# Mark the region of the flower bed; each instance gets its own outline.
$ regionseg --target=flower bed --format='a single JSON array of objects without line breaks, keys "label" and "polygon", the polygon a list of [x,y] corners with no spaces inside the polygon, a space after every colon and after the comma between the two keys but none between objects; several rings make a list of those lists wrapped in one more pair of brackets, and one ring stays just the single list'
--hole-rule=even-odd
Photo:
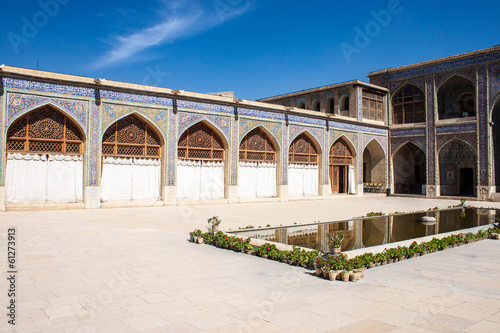
[{"label": "flower bed", "polygon": [[436,238],[419,244],[415,241],[409,246],[400,246],[392,248],[386,248],[383,252],[375,254],[371,253],[365,253],[350,259],[344,254],[334,256],[314,250],[309,251],[295,247],[290,251],[279,250],[274,244],[266,243],[258,247],[250,245],[250,238],[245,239],[240,237],[227,235],[220,231],[216,233],[211,232],[203,233],[199,230],[189,233],[193,242],[202,239],[204,243],[218,247],[261,257],[311,269],[315,269],[317,275],[332,280],[355,281],[364,275],[364,269],[370,268],[412,258],[434,252],[488,238],[500,239],[500,228],[493,227],[485,231],[480,229],[477,233],[463,233],[447,236],[440,239]]}]

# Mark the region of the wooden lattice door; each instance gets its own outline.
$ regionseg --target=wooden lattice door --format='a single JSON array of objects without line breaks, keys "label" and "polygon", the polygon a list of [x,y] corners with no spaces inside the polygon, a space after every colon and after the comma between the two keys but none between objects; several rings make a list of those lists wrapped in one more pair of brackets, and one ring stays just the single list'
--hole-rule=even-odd
[{"label": "wooden lattice door", "polygon": [[348,189],[348,173],[349,165],[353,165],[353,155],[351,151],[345,142],[341,139],[332,145],[329,156],[330,164],[330,177],[331,183],[332,193],[347,193]]}]

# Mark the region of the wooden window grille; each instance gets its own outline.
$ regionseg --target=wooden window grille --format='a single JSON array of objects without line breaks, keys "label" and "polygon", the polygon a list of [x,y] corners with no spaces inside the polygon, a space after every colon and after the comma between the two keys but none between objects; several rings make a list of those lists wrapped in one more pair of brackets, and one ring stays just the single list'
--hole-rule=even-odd
[{"label": "wooden window grille", "polygon": [[369,92],[363,91],[362,98],[362,106],[363,118],[372,120],[383,121],[383,96]]},{"label": "wooden window grille", "polygon": [[422,90],[415,86],[408,84],[399,91],[393,98],[393,122],[397,124],[414,123],[425,122],[425,98]]},{"label": "wooden window grille", "polygon": [[83,152],[83,137],[81,133],[71,120],[51,107],[48,106],[31,112],[17,120],[10,126],[7,136],[7,151],[12,152],[54,153],[76,155],[81,155]]},{"label": "wooden window grille", "polygon": [[224,161],[224,150],[222,141],[218,135],[213,130],[203,123],[199,123],[194,125],[184,132],[179,140],[178,147],[178,159],[197,160]]},{"label": "wooden window grille", "polygon": [[318,153],[311,139],[304,134],[300,134],[291,144],[289,150],[289,163],[296,164],[318,164]]},{"label": "wooden window grille", "polygon": [[351,151],[345,142],[341,139],[332,145],[329,155],[329,160],[330,165],[349,165],[353,164],[353,155]]},{"label": "wooden window grille", "polygon": [[239,161],[264,162],[276,162],[276,152],[274,147],[272,143],[269,139],[265,132],[261,128],[256,128],[246,135],[242,141],[240,145],[239,152]]},{"label": "wooden window grille", "polygon": [[103,136],[102,151],[103,156],[124,157],[157,158],[161,158],[161,147],[159,137],[153,129],[133,114],[117,121],[108,128]]}]

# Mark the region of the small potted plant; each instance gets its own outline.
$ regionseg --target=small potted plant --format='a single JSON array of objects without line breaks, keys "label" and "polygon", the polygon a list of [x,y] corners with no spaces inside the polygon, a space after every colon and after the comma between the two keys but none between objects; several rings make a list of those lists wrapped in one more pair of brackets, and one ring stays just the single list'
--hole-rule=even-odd
[{"label": "small potted plant", "polygon": [[328,245],[331,253],[335,255],[339,255],[341,252],[341,244],[344,238],[344,236],[336,233],[334,232],[328,232],[327,235],[328,241]]},{"label": "small potted plant", "polygon": [[209,225],[209,232],[213,234],[217,233],[219,230],[219,226],[221,222],[221,220],[217,217],[219,216],[214,216],[208,219],[207,220],[207,221]]}]

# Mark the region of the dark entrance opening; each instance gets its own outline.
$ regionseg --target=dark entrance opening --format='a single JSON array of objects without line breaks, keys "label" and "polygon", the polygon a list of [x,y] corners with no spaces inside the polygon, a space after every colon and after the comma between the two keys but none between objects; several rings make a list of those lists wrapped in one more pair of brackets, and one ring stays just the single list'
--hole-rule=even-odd
[{"label": "dark entrance opening", "polygon": [[473,189],[474,180],[473,169],[471,168],[464,168],[460,169],[460,194],[463,195],[468,195],[472,196],[474,193],[474,187]]},{"label": "dark entrance opening", "polygon": [[339,166],[339,193],[346,193],[346,167],[344,166]]}]

